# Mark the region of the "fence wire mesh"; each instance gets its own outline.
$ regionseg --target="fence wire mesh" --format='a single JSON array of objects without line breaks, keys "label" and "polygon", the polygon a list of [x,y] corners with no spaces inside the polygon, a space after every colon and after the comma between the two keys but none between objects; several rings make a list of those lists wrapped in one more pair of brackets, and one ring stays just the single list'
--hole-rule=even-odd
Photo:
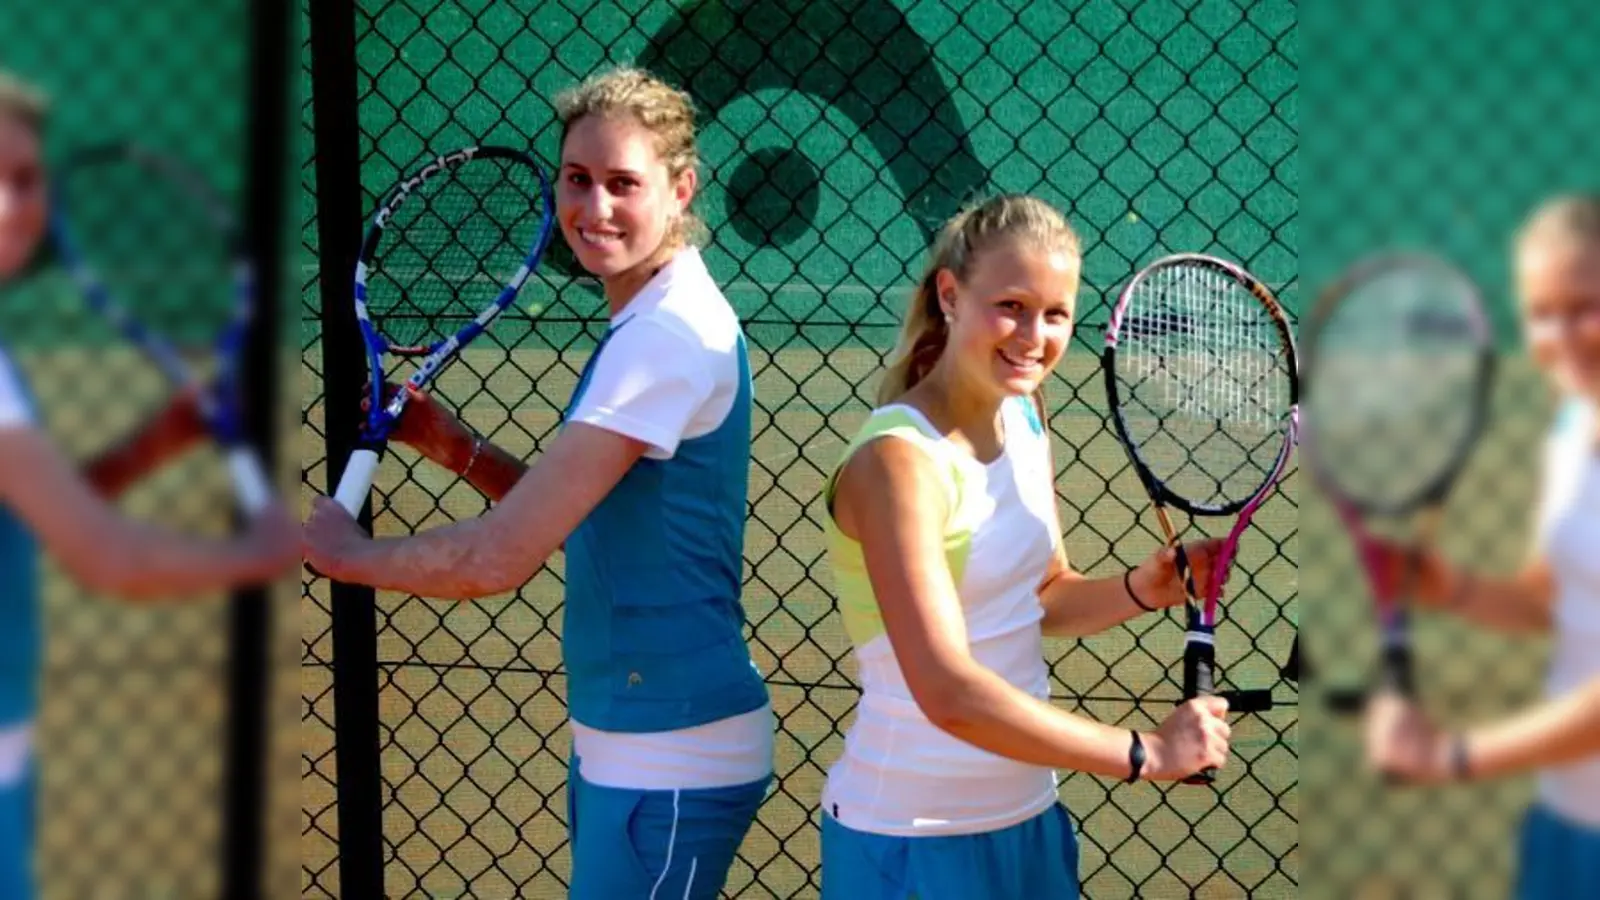
[{"label": "fence wire mesh", "polygon": [[[220,594],[173,603],[157,597],[138,604],[83,589],[45,556],[42,599],[7,596],[6,604],[42,602],[46,649],[39,684],[36,878],[40,898],[141,897],[217,898],[225,892],[229,623],[228,598]],[[247,101],[251,68],[250,3],[171,0],[140,4],[66,1],[8,5],[0,19],[0,66],[44,90],[52,104],[46,139],[47,165],[90,143],[130,140],[165,149],[192,167],[232,205],[242,204],[247,186]],[[71,460],[86,460],[145,423],[172,395],[157,369],[86,307],[79,292],[59,269],[48,264],[19,284],[0,286],[0,345],[18,365],[35,394],[44,430]],[[200,446],[128,491],[116,504],[126,515],[173,531],[221,536],[229,532],[233,502],[225,464],[212,446]],[[171,286],[179,274],[139,267],[136,248],[129,276],[152,276]],[[268,896],[292,896],[297,885],[280,881],[261,885]],[[287,841],[268,851],[285,863],[296,848]],[[274,770],[282,772],[287,746],[279,732]],[[150,324],[170,332],[175,318]]]},{"label": "fence wire mesh", "polygon": [[[1486,291],[1502,348],[1489,428],[1451,499],[1441,529],[1442,550],[1456,563],[1484,572],[1509,573],[1529,552],[1542,442],[1552,423],[1549,392],[1521,344],[1511,273],[1512,232],[1535,207],[1553,194],[1596,188],[1592,153],[1600,110],[1587,87],[1600,38],[1594,6],[1572,2],[1397,5],[1364,1],[1306,11],[1301,25],[1317,49],[1304,69],[1305,128],[1301,149],[1306,175],[1301,272],[1308,287],[1326,282],[1341,267],[1372,250],[1399,247],[1433,250],[1461,267]],[[1358,721],[1333,713],[1315,699],[1323,690],[1371,683],[1377,646],[1364,575],[1328,504],[1310,492],[1302,509],[1304,553],[1300,571],[1307,659],[1320,670],[1315,687],[1308,681],[1302,726],[1303,894],[1307,898],[1404,897],[1499,898],[1512,895],[1521,815],[1532,798],[1530,777],[1433,790],[1390,791],[1363,770]],[[1493,635],[1450,617],[1418,615],[1415,627],[1418,684],[1425,707],[1444,722],[1470,724],[1493,720],[1539,698],[1547,647],[1543,637]]]},{"label": "fence wire mesh", "polygon": [[[934,230],[967,200],[996,191],[1030,191],[1066,211],[1086,246],[1076,341],[1047,390],[1067,548],[1077,569],[1112,575],[1144,558],[1160,541],[1145,498],[1106,422],[1096,348],[1110,297],[1138,266],[1174,250],[1208,251],[1246,264],[1297,307],[1297,18],[1293,2],[881,2],[535,3],[394,0],[357,4],[362,209],[425,156],[473,141],[528,146],[547,164],[558,157],[555,92],[611,63],[639,63],[685,88],[698,104],[707,262],[741,316],[751,342],[756,405],[744,600],[750,642],[778,712],[777,782],[726,886],[730,896],[814,896],[818,885],[817,799],[858,695],[823,553],[819,496],[825,472],[862,418]],[[393,897],[562,897],[569,866],[563,794],[568,741],[559,640],[560,559],[516,593],[456,607],[398,595],[379,597],[378,671],[345,675],[379,680],[385,891]],[[1236,722],[1233,761],[1216,791],[1121,785],[1082,775],[1065,776],[1061,793],[1081,833],[1084,894],[1097,897],[1292,897],[1300,879],[1295,688],[1279,679],[1296,620],[1297,480],[1293,474],[1248,535],[1218,645],[1226,687],[1276,689],[1278,707]],[[582,365],[605,327],[604,300],[558,244],[538,284],[539,322],[514,311],[443,376],[436,393],[496,444],[532,457],[552,434]],[[1056,703],[1108,722],[1151,728],[1179,697],[1182,622],[1154,616],[1085,641],[1049,643]],[[309,581],[304,602],[303,894],[340,897],[332,629],[326,581]],[[389,455],[372,495],[378,535],[409,533],[483,512],[486,502],[471,488],[401,450]],[[304,474],[307,494],[327,490],[326,430],[332,417],[357,414],[323,403],[323,359],[356,348],[324,346],[316,269],[304,277]],[[305,191],[349,189],[314,182],[316,138],[307,101]],[[303,242],[315,259],[318,226],[308,200]]]}]

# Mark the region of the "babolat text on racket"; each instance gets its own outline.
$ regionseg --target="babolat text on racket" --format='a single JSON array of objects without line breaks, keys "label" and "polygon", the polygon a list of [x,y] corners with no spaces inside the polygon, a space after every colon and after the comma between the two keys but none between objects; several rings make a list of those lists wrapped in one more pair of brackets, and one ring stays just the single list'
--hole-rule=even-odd
[{"label": "babolat text on racket", "polygon": [[1319,295],[1305,323],[1307,395],[1305,453],[1319,491],[1331,501],[1352,538],[1369,581],[1381,640],[1381,686],[1405,696],[1415,696],[1407,604],[1415,566],[1394,566],[1378,534],[1409,527],[1418,546],[1427,547],[1435,538],[1442,509],[1481,434],[1487,415],[1495,365],[1492,330],[1481,293],[1474,282],[1449,262],[1425,254],[1378,255],[1353,266]]},{"label": "babolat text on racket", "polygon": [[[440,155],[397,184],[373,216],[362,243],[354,281],[355,312],[366,349],[372,401],[358,443],[344,470],[334,498],[354,516],[364,503],[388,439],[411,393],[431,380],[512,303],[549,246],[554,223],[554,201],[550,179],[528,153],[503,147],[475,146]],[[385,358],[421,359],[403,386],[384,404]]]},{"label": "babolat text on racket", "polygon": [[58,170],[52,205],[52,239],[62,262],[90,306],[147,356],[178,390],[194,392],[202,420],[225,453],[240,507],[253,514],[269,504],[273,492],[257,454],[244,438],[239,369],[255,307],[255,272],[233,212],[206,180],[171,154],[129,142],[110,142],[73,152]]},{"label": "babolat text on racket", "polygon": [[[1109,407],[1116,432],[1156,511],[1166,542],[1175,550],[1187,597],[1187,628],[1183,661],[1185,699],[1215,693],[1215,630],[1219,600],[1242,537],[1251,520],[1285,472],[1297,438],[1299,390],[1297,359],[1291,326],[1273,292],[1261,280],[1234,263],[1204,254],[1182,253],[1161,258],[1138,272],[1120,293],[1106,333],[1102,362]],[[1199,587],[1167,508],[1195,517],[1237,516],[1205,583]],[[1211,783],[1216,773],[1206,769],[1185,783]]]}]

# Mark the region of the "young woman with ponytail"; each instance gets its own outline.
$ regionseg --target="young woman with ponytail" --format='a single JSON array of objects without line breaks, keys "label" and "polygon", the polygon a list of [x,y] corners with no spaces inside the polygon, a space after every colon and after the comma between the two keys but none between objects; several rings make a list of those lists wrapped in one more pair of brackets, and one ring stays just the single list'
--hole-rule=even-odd
[{"label": "young woman with ponytail", "polygon": [[[845,451],[827,485],[827,551],[847,632],[854,643],[863,694],[841,759],[831,768],[823,796],[822,895],[825,900],[968,900],[975,897],[1074,897],[1078,895],[1077,846],[1072,822],[1056,797],[1060,767],[1125,780],[1176,780],[1227,761],[1226,701],[1215,697],[1192,700],[1172,710],[1158,730],[1143,733],[1094,721],[1051,705],[1043,637],[1080,638],[1185,600],[1171,551],[1162,549],[1126,574],[1092,580],[1072,570],[1063,548],[1055,501],[1055,472],[1039,387],[1064,354],[1072,331],[1080,268],[1079,240],[1058,211],[1035,198],[1006,194],[964,211],[945,225],[910,302],[899,344],[881,383],[875,409]],[[1218,542],[1187,546],[1198,579],[1204,582]]]}]

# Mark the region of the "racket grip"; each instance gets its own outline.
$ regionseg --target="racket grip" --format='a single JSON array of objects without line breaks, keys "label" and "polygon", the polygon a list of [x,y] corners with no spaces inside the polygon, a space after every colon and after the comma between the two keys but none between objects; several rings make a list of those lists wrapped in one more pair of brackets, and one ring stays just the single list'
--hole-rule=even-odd
[{"label": "racket grip", "polygon": [[[1412,654],[1405,623],[1402,616],[1386,630],[1381,656],[1380,684],[1383,690],[1395,693],[1405,698],[1413,698],[1415,694],[1415,683],[1413,675]],[[1409,782],[1397,773],[1385,772],[1382,777],[1384,784],[1392,788],[1408,786]]]},{"label": "racket grip", "polygon": [[368,496],[379,462],[379,452],[366,448],[357,448],[351,455],[342,474],[334,499],[348,512],[353,516],[358,516]]},{"label": "racket grip", "polygon": [[1214,648],[1210,641],[1210,635],[1206,635],[1204,641],[1198,641],[1191,632],[1190,639],[1186,645],[1184,657],[1184,700],[1215,694],[1214,669]]},{"label": "racket grip", "polygon": [[[360,511],[367,499],[380,459],[380,451],[360,446],[349,457],[333,498],[353,517],[359,517]],[[303,566],[310,575],[323,578],[323,573],[308,562]]]},{"label": "racket grip", "polygon": [[1396,634],[1388,637],[1382,649],[1380,674],[1382,687],[1403,697],[1410,698],[1415,696],[1415,682],[1413,674],[1412,655],[1409,643],[1402,635]]},{"label": "racket grip", "polygon": [[[1215,691],[1214,668],[1214,634],[1212,630],[1192,622],[1186,641],[1183,664],[1184,670],[1184,700],[1213,695]],[[1217,770],[1211,766],[1184,779],[1182,783],[1192,785],[1208,785],[1214,783]]]},{"label": "racket grip", "polygon": [[273,497],[272,487],[261,464],[259,456],[250,447],[240,446],[228,451],[228,464],[240,506],[247,515],[257,515],[269,505]]}]

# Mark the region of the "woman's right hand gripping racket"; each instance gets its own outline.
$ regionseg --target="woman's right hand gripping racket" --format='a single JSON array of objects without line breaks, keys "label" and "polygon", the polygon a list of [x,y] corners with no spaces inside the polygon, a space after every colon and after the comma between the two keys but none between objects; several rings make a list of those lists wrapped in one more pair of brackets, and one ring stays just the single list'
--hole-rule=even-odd
[{"label": "woman's right hand gripping racket", "polygon": [[[1355,265],[1320,295],[1306,323],[1308,414],[1305,426],[1305,452],[1319,489],[1332,503],[1351,536],[1369,580],[1381,641],[1381,688],[1411,698],[1415,692],[1407,605],[1416,571],[1415,556],[1385,552],[1385,536],[1409,525],[1416,547],[1433,543],[1444,503],[1470,455],[1485,422],[1494,374],[1493,334],[1481,295],[1473,281],[1447,262],[1424,255],[1390,253]],[[1357,708],[1347,697],[1338,707]]]},{"label": "woman's right hand gripping racket", "polygon": [[[550,244],[555,218],[553,191],[549,178],[529,154],[514,149],[484,146],[463,148],[434,159],[396,185],[370,222],[361,249],[354,280],[355,312],[367,353],[371,403],[356,447],[342,473],[334,499],[355,517],[365,502],[389,436],[412,391],[428,383],[513,302]],[[386,396],[384,358],[421,358],[414,371],[385,404],[375,400]]]},{"label": "woman's right hand gripping racket", "polygon": [[255,310],[255,268],[231,205],[194,168],[169,153],[128,141],[112,141],[78,148],[61,166],[53,199],[52,232],[55,249],[89,305],[161,372],[175,391],[192,393],[202,420],[225,454],[241,509],[251,517],[266,510],[274,497],[271,484],[253,447],[246,441],[241,369]]},{"label": "woman's right hand gripping racket", "polygon": [[[1263,282],[1235,264],[1203,254],[1184,253],[1161,258],[1138,272],[1122,291],[1109,321],[1102,361],[1109,406],[1116,431],[1153,504],[1168,545],[1174,548],[1188,598],[1183,690],[1185,699],[1215,693],[1215,628],[1218,604],[1242,536],[1251,520],[1284,473],[1296,441],[1298,422],[1298,370],[1292,329],[1273,293]],[[1237,516],[1201,592],[1166,509],[1170,506],[1192,516]],[[1212,783],[1215,772],[1207,769],[1186,780],[1190,784]]]}]

